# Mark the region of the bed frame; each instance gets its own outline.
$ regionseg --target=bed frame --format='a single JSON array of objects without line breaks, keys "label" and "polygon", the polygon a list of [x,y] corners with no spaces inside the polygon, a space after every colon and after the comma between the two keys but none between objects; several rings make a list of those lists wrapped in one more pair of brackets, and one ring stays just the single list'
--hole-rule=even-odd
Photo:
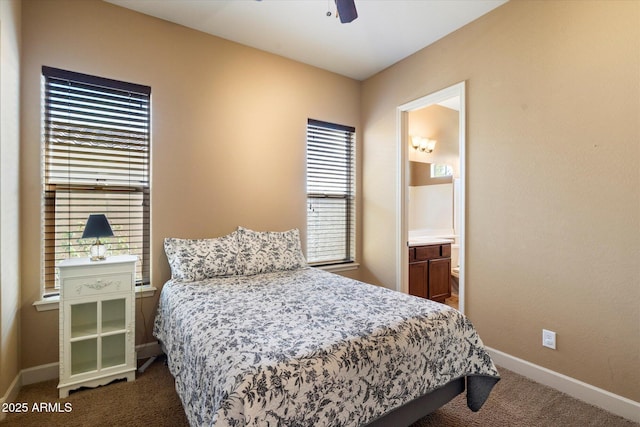
[{"label": "bed frame", "polygon": [[366,425],[367,427],[406,426],[408,426],[436,410],[450,401],[465,390],[465,378],[458,378],[431,392],[417,398],[389,412]]}]

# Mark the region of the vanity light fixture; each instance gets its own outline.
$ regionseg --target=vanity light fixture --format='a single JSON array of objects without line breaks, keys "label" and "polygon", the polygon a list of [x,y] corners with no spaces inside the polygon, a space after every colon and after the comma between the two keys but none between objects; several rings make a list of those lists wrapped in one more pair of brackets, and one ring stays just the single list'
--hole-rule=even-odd
[{"label": "vanity light fixture", "polygon": [[412,145],[414,149],[420,152],[429,153],[433,152],[436,144],[436,140],[425,138],[418,136],[412,136]]}]

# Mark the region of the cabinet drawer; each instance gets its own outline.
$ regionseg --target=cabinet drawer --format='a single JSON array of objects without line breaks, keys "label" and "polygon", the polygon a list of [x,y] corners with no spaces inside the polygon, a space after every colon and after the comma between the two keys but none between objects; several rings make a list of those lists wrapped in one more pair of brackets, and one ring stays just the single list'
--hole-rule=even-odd
[{"label": "cabinet drawer", "polygon": [[451,244],[445,244],[441,245],[441,257],[447,258],[445,257],[451,257]]},{"label": "cabinet drawer", "polygon": [[427,260],[440,257],[440,245],[433,245],[427,246],[416,247],[415,257],[416,261]]},{"label": "cabinet drawer", "polygon": [[433,259],[442,258],[447,258],[451,256],[451,244],[440,244],[436,245],[420,246],[410,248],[409,255],[409,261],[412,262],[425,261]]},{"label": "cabinet drawer", "polygon": [[75,277],[71,277],[64,279],[62,284],[64,296],[66,298],[82,297],[90,295],[94,295],[113,292],[124,291],[132,288],[132,274],[122,273],[120,274],[115,274],[95,276]]}]

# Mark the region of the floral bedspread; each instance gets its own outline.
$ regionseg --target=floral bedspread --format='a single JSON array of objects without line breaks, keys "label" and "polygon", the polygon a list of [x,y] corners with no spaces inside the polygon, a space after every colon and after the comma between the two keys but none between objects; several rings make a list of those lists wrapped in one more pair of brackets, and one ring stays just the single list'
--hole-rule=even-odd
[{"label": "floral bedspread", "polygon": [[387,412],[456,378],[467,376],[487,381],[468,390],[478,393],[474,410],[478,410],[499,376],[479,337],[467,318],[452,308],[430,301],[353,280],[313,268],[245,276],[220,277],[197,282],[167,282],[163,288],[153,334],[165,345],[170,370],[175,377],[177,389],[191,426],[360,426],[372,421]]}]

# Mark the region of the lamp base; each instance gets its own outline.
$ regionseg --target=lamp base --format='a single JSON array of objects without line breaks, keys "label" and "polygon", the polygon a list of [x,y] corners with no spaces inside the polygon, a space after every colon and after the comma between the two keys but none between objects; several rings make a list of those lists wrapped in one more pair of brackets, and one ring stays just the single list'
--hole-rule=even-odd
[{"label": "lamp base", "polygon": [[106,260],[106,246],[101,243],[98,240],[98,242],[90,247],[90,260],[93,261],[102,261]]}]

